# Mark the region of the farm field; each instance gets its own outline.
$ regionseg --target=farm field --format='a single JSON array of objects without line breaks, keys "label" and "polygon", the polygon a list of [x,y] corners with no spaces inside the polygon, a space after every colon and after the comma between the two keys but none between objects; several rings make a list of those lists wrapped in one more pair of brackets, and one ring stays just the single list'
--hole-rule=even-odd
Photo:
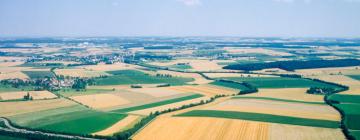
[{"label": "farm field", "polygon": [[308,76],[311,78],[315,78],[326,81],[331,82],[333,82],[339,84],[344,85],[349,87],[349,90],[340,93],[343,94],[350,94],[359,95],[360,91],[360,81],[354,79],[344,75],[319,75],[317,76]]},{"label": "farm field", "polygon": [[114,133],[122,131],[127,129],[133,126],[137,122],[142,118],[140,116],[132,115],[128,115],[128,116],[109,127],[103,130],[93,133],[95,135],[108,136],[114,134]]},{"label": "farm field", "polygon": [[156,107],[168,104],[179,102],[192,99],[198,98],[204,96],[199,94],[198,94],[195,94],[191,95],[178,98],[171,99],[158,102],[148,104],[137,106],[126,108],[115,110],[112,111],[115,112],[124,113],[137,110],[142,110],[144,109]]},{"label": "farm field", "polygon": [[72,99],[84,105],[94,109],[98,109],[114,107],[130,103],[129,101],[125,99],[115,95],[111,94],[93,94],[89,95],[82,95],[69,97]]},{"label": "farm field", "polygon": [[52,93],[48,91],[21,91],[19,92],[10,92],[0,93],[0,101],[3,100],[16,100],[23,99],[25,95],[29,94],[32,98],[33,100],[46,99],[50,99],[57,98],[57,96]]},{"label": "farm field", "polygon": [[258,97],[271,98],[287,100],[291,100],[295,101],[304,102],[318,103],[323,104],[324,102],[324,96],[322,95],[315,95],[306,93],[306,90],[308,90],[308,88],[272,88],[270,89],[259,89],[259,92],[254,94],[249,94],[245,95],[237,96],[234,98],[240,97],[238,98],[247,97]]},{"label": "farm field", "polygon": [[339,128],[339,122],[337,121],[324,120],[312,119],[304,118],[300,118],[285,116],[281,116],[269,114],[251,113],[248,112],[230,111],[206,110],[196,110],[192,111],[177,115],[175,116],[182,117],[206,117],[225,118],[236,119],[247,120],[264,122],[277,123],[284,124],[288,124],[304,126],[318,127],[329,128]]},{"label": "farm field", "polygon": [[104,93],[108,93],[114,91],[112,90],[113,88],[106,89],[102,88],[96,88],[92,89],[90,88],[85,90],[85,91],[83,90],[77,91],[73,89],[69,89],[71,88],[67,89],[63,89],[59,91],[55,91],[54,93],[59,94],[66,97],[76,96],[83,95],[97,94]]},{"label": "farm field", "polygon": [[30,78],[32,79],[45,78],[47,77],[52,78],[56,76],[50,71],[21,71],[24,73]]},{"label": "farm field", "polygon": [[308,118],[315,119],[328,120],[339,121],[340,117],[339,113],[334,109],[324,104],[313,104],[293,102],[279,101],[272,100],[254,99],[247,99],[235,98],[212,106],[201,109],[202,110],[228,111],[233,111],[246,112],[264,114],[269,114],[283,116],[288,116],[302,118]]},{"label": "farm field", "polygon": [[336,88],[335,86],[318,82],[306,79],[293,78],[277,77],[259,77],[261,78],[255,77],[224,77],[223,79],[231,80],[239,82],[246,82],[251,84],[259,88],[298,88],[311,87],[309,86],[316,87],[332,87]]},{"label": "farm field", "polygon": [[229,88],[225,87],[210,85],[187,85],[185,86],[171,86],[170,89],[176,90],[182,92],[193,92],[205,95],[212,96],[220,94],[230,95],[235,94],[236,94],[240,91],[237,89]]},{"label": "farm field", "polygon": [[360,81],[360,75],[348,75],[349,77]]},{"label": "farm field", "polygon": [[[21,102],[0,102],[0,106],[3,108],[0,111],[0,115],[3,117],[7,117],[25,113],[35,112],[40,111],[57,108],[70,106],[75,105],[75,103],[71,101],[61,98],[57,99],[45,100],[37,100]],[[16,110],[13,109],[16,108]]]},{"label": "farm field", "polygon": [[118,71],[113,71],[107,72],[114,75],[103,78],[97,79],[94,81],[99,85],[115,85],[134,84],[155,84],[166,83],[172,85],[182,85],[187,83],[185,82],[190,82],[194,80],[191,78],[174,77],[156,76],[152,76],[139,71],[129,70],[122,70]]},{"label": "farm field", "polygon": [[98,131],[103,130],[111,126],[120,120],[126,117],[128,115],[120,114],[110,113],[94,111],[88,110],[84,110],[86,111],[80,111],[63,114],[54,116],[52,116],[49,118],[41,119],[44,121],[40,123],[37,123],[41,125],[33,125],[28,127],[47,130],[58,132],[61,132],[79,134],[91,134]]},{"label": "farm field", "polygon": [[349,134],[357,139],[360,137],[359,133],[360,129],[360,125],[359,121],[360,117],[360,111],[359,113],[360,107],[360,100],[359,102],[360,97],[359,95],[339,94],[335,94],[328,97],[328,100],[332,101],[334,106],[335,106],[342,111],[344,115],[344,119],[343,121],[346,128],[351,133]]},{"label": "farm field", "polygon": [[231,119],[200,117],[159,117],[147,126],[139,133],[132,137],[135,140],[165,140],[170,137],[176,140],[181,140],[188,139],[199,140],[203,139],[216,140],[228,139],[229,140],[267,140],[290,139],[300,140],[307,139],[318,139],[341,140],[345,139],[340,129],[313,127],[300,126],[280,124],[269,123],[250,121]]},{"label": "farm field", "polygon": [[232,83],[219,81],[215,81],[208,84],[219,86],[230,88],[242,90],[246,90],[248,88],[242,85],[237,83]]}]

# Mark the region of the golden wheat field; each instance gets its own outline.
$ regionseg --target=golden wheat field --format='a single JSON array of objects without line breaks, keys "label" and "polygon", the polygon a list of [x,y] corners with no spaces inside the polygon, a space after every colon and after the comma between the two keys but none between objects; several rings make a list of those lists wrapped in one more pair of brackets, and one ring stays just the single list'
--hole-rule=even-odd
[{"label": "golden wheat field", "polygon": [[207,110],[215,110],[230,111],[249,112],[267,114],[279,115],[284,116],[290,116],[302,118],[306,118],[326,120],[330,120],[339,121],[341,118],[339,113],[333,108],[331,106],[325,105],[310,104],[298,103],[283,102],[275,101],[264,100],[252,99],[232,99],[203,109]]},{"label": "golden wheat field", "polygon": [[3,100],[10,100],[23,99],[23,97],[29,93],[30,96],[35,100],[42,99],[46,99],[57,98],[57,96],[52,93],[48,91],[21,91],[19,92],[10,92],[0,93],[0,99]]},{"label": "golden wheat field", "polygon": [[107,108],[114,107],[130,103],[129,101],[125,99],[115,95],[111,94],[93,94],[89,95],[85,95],[75,96],[69,97],[72,99],[85,105],[95,109]]},{"label": "golden wheat field", "polygon": [[169,88],[171,89],[183,92],[190,92],[197,93],[209,96],[212,96],[222,94],[228,95],[235,94],[239,92],[239,90],[238,90],[222,87],[210,85],[198,85],[194,86],[190,85],[185,85],[187,86],[174,86]]},{"label": "golden wheat field", "polygon": [[242,120],[215,118],[194,117],[158,117],[141,131],[131,138],[135,140],[166,140],[170,138],[176,140],[182,140],[186,139],[197,140],[224,140],[222,139],[231,140],[280,140],[284,139],[307,140],[317,139],[338,140],[344,140],[345,138],[340,129],[319,128],[313,127],[298,126],[281,124],[277,124]]},{"label": "golden wheat field", "polygon": [[259,89],[259,92],[255,94],[240,95],[243,97],[265,97],[283,99],[300,101],[315,102],[320,102],[318,103],[324,102],[324,96],[322,95],[315,95],[306,93],[306,91],[309,89],[307,88],[276,88],[272,89]]},{"label": "golden wheat field", "polygon": [[127,129],[133,126],[137,122],[142,118],[140,116],[132,115],[128,115],[127,117],[123,119],[109,127],[105,129],[98,132],[93,133],[93,135],[109,136],[117,132],[119,132]]}]

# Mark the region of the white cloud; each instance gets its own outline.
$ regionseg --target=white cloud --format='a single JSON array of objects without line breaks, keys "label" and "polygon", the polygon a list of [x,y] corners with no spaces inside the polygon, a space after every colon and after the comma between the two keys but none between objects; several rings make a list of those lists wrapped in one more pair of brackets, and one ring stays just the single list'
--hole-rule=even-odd
[{"label": "white cloud", "polygon": [[188,6],[194,6],[201,5],[201,1],[199,0],[177,0]]}]

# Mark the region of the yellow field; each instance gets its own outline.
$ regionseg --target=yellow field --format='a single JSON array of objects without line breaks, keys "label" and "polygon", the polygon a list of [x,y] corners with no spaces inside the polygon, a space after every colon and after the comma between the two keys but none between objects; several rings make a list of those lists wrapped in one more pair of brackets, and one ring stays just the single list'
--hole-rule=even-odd
[{"label": "yellow field", "polygon": [[15,78],[24,80],[26,79],[29,79],[29,77],[25,74],[21,72],[17,71],[19,72],[14,72],[0,73],[0,80],[11,79],[17,79]]},{"label": "yellow field", "polygon": [[142,118],[140,116],[130,115],[116,123],[108,128],[105,129],[98,132],[92,134],[94,135],[109,136],[117,132],[119,132],[123,130],[133,126],[137,122]]},{"label": "yellow field", "polygon": [[8,67],[15,66],[23,64],[23,62],[22,62],[16,61],[18,62],[0,62],[0,67]]},{"label": "yellow field", "polygon": [[339,74],[339,73],[347,75],[350,74],[360,74],[360,67],[358,66],[354,66],[350,67],[344,67],[326,68],[308,69],[296,70],[295,72],[299,74],[307,76],[316,75],[324,75],[335,74]]},{"label": "yellow field", "polygon": [[259,92],[255,94],[251,94],[243,95],[240,96],[249,97],[266,97],[282,99],[295,100],[299,101],[318,102],[324,102],[324,96],[320,95],[307,94],[306,91],[309,88],[279,88],[277,89],[259,89]]},{"label": "yellow field", "polygon": [[75,96],[69,97],[72,99],[83,104],[92,108],[97,109],[113,107],[126,104],[131,102],[125,99],[115,95],[111,94],[93,94],[91,95],[87,95]]},{"label": "yellow field", "polygon": [[341,129],[322,128],[316,127],[299,126],[293,125],[275,124],[271,124],[269,128],[269,132],[270,134],[269,139],[272,140],[290,140],[288,139],[295,140],[344,140],[346,139],[341,130]]},{"label": "yellow field", "polygon": [[156,111],[160,111],[167,110],[167,109],[180,107],[184,105],[188,105],[192,103],[198,103],[202,100],[209,100],[209,97],[199,97],[201,98],[190,99],[192,100],[187,100],[183,101],[170,104],[160,106],[146,109],[134,111],[130,112],[130,114],[145,115],[149,115],[150,113],[154,113]]},{"label": "yellow field", "polygon": [[317,128],[313,127],[297,126],[281,124],[276,124],[259,122],[231,119],[213,118],[195,117],[158,117],[142,130],[133,137],[134,140],[166,140],[170,139],[175,140],[242,140],[279,140],[286,139],[302,140],[307,139],[311,140],[315,139],[338,140],[344,140],[345,138],[340,129]]},{"label": "yellow field", "polygon": [[96,65],[79,66],[79,68],[82,68],[87,70],[98,71],[107,71],[122,70],[133,69],[140,68],[140,66],[138,66],[130,64],[121,63],[109,64],[105,64],[101,63],[97,65]]},{"label": "yellow field", "polygon": [[60,75],[72,77],[98,77],[106,75],[110,75],[104,72],[98,71],[94,71],[82,69],[56,69],[54,72],[57,74],[55,75]]},{"label": "yellow field", "polygon": [[171,89],[183,92],[190,92],[197,93],[205,95],[212,96],[222,94],[230,95],[232,94],[236,94],[240,91],[238,90],[223,87],[208,85],[199,85],[195,86],[189,85],[185,85],[187,86],[173,86],[169,88]]},{"label": "yellow field", "polygon": [[128,89],[128,91],[142,93],[155,97],[163,97],[175,95],[182,93],[185,93],[177,90],[174,90],[169,87],[155,87],[153,88],[136,88]]},{"label": "yellow field", "polygon": [[5,117],[7,117],[20,114],[34,112],[51,109],[70,106],[75,105],[77,104],[73,102],[62,98],[59,99],[41,100],[26,101],[6,102],[0,102],[1,109],[0,110],[0,116]]},{"label": "yellow field", "polygon": [[231,111],[248,112],[268,114],[297,117],[302,118],[320,119],[325,120],[333,120],[337,121],[341,120],[340,115],[335,109],[330,106],[326,105],[307,104],[299,103],[282,102],[276,101],[263,100],[253,99],[232,99],[203,109],[208,110],[216,110]]},{"label": "yellow field", "polygon": [[18,92],[12,92],[0,93],[0,99],[3,100],[8,100],[23,99],[23,97],[29,93],[31,97],[35,100],[40,99],[48,99],[57,98],[57,96],[52,93],[48,91],[31,91],[27,92],[25,91],[22,91]]}]

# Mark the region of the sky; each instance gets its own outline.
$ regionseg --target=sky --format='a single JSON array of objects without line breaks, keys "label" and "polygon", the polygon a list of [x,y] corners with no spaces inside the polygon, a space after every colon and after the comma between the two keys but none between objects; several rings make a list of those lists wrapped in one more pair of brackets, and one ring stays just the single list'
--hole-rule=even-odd
[{"label": "sky", "polygon": [[251,37],[354,37],[360,37],[360,0],[0,0],[0,36],[9,37],[44,37],[65,36],[69,37],[88,36],[228,36]]}]

